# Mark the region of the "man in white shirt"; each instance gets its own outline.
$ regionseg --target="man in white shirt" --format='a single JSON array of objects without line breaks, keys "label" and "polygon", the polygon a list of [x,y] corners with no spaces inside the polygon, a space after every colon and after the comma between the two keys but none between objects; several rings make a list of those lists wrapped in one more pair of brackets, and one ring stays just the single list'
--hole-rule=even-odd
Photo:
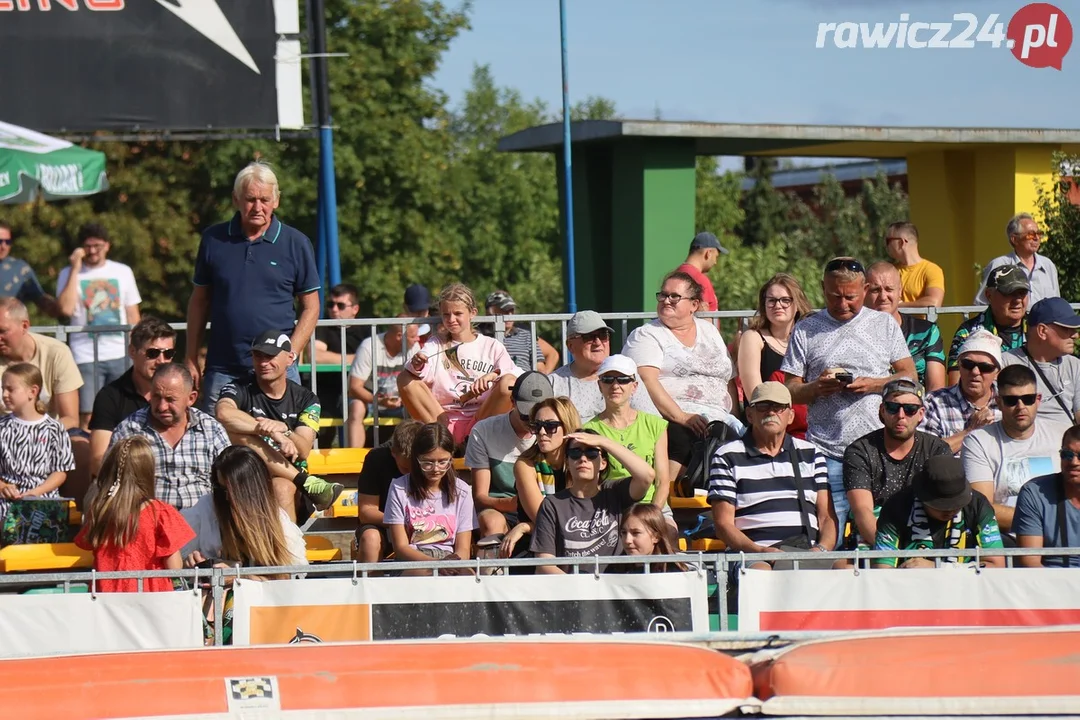
[{"label": "man in white shirt", "polygon": [[[415,324],[406,325],[404,334],[402,325],[391,326],[387,331],[376,336],[374,346],[371,337],[364,339],[356,350],[349,373],[349,415],[346,428],[349,447],[362,448],[366,442],[365,418],[374,414],[374,404],[378,404],[380,417],[405,417],[405,412],[397,385],[397,377],[404,367],[406,359],[416,351],[419,327]],[[408,318],[412,316],[403,314],[398,317]]]},{"label": "man in white shirt", "polygon": [[1039,403],[1047,401],[1038,392],[1035,373],[1025,365],[1009,365],[998,374],[998,402],[1002,416],[1001,421],[976,430],[964,438],[961,455],[965,474],[973,488],[992,502],[998,523],[1003,533],[1011,531],[1017,498],[1021,489],[1030,479],[1060,471],[1059,451],[1063,434],[1069,426],[1051,422],[1039,416]]},{"label": "man in white shirt", "polygon": [[881,402],[881,392],[890,381],[902,378],[915,379],[916,371],[907,343],[898,323],[891,316],[864,306],[867,285],[864,267],[855,258],[839,257],[826,264],[822,283],[826,308],[803,319],[795,325],[781,369],[795,404],[809,405],[807,438],[825,456],[832,499],[837,519],[838,537],[842,539],[849,510],[843,479],[843,459],[846,448],[857,439],[883,426],[878,413]]},{"label": "man in white shirt", "polygon": [[1011,218],[1007,226],[1007,238],[1014,251],[993,259],[984,267],[981,285],[975,299],[975,304],[984,306],[988,304],[985,292],[987,278],[994,269],[1007,265],[1020,265],[1030,281],[1029,305],[1032,305],[1044,298],[1061,296],[1057,268],[1049,258],[1038,254],[1043,236],[1038,224],[1029,213],[1020,213]]},{"label": "man in white shirt", "polygon": [[[70,257],[70,266],[59,271],[57,300],[62,315],[74,326],[97,326],[136,325],[140,319],[139,303],[141,299],[131,268],[127,265],[107,259],[110,243],[106,229],[98,223],[87,223],[80,228],[76,247]],[[96,393],[106,385],[120,378],[127,369],[127,345],[123,332],[105,333],[74,333],[69,336],[69,346],[83,379],[83,384],[79,391],[79,419],[81,428],[87,431]]]}]

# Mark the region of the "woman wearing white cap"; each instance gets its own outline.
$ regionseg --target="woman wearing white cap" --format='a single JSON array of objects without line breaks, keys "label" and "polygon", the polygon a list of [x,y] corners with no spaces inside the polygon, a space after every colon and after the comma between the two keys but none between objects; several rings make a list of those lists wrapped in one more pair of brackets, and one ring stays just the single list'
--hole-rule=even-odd
[{"label": "woman wearing white cap", "polygon": [[[605,401],[605,409],[585,426],[631,450],[654,468],[656,476],[653,485],[642,500],[664,510],[670,524],[674,526],[667,503],[670,487],[667,446],[667,421],[656,415],[635,410],[630,406],[630,399],[638,388],[637,364],[625,355],[617,354],[609,357],[602,363],[598,371],[598,382]],[[629,471],[613,458],[608,477],[613,480],[629,477]]]}]

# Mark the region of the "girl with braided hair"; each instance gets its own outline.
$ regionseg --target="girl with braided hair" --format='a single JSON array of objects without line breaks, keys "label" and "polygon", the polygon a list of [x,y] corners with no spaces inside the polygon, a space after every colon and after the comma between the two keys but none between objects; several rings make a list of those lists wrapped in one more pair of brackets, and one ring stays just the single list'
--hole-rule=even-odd
[{"label": "girl with braided hair", "polygon": [[[94,568],[100,572],[182,569],[181,548],[195,537],[195,533],[175,508],[155,499],[155,470],[154,459],[149,441],[144,436],[130,436],[117,442],[104,458],[96,483],[94,495],[87,508],[84,525],[74,541],[80,548],[94,551]],[[138,581],[134,579],[98,580],[98,589],[103,592],[134,592],[138,590]],[[143,591],[173,591],[173,581],[168,578],[148,578],[143,580]]]}]

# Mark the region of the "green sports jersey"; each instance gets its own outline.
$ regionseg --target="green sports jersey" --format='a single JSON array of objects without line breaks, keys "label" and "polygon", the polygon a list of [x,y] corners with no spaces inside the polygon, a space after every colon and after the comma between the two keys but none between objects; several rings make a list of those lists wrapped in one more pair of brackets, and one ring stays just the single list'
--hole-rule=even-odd
[{"label": "green sports jersey", "polygon": [[916,368],[918,378],[921,383],[926,383],[926,367],[929,362],[936,362],[944,365],[946,360],[941,333],[936,324],[909,314],[902,315],[901,327]]},{"label": "green sports jersey", "polygon": [[[585,424],[584,428],[594,430],[600,434],[626,447],[647,462],[650,466],[654,464],[656,443],[661,434],[666,430],[668,422],[658,416],[638,411],[635,421],[626,429],[617,429],[608,425],[597,417]],[[614,458],[610,458],[609,481],[630,477],[630,474],[622,464]],[[655,492],[655,485],[648,490],[641,502],[650,502]]]}]

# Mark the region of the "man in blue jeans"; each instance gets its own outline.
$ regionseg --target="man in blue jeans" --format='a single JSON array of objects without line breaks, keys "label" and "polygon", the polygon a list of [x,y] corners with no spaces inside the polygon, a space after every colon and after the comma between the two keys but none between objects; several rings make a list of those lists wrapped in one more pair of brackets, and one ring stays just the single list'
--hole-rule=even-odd
[{"label": "man in blue jeans", "polygon": [[[251,345],[257,334],[270,328],[290,336],[291,346],[299,350],[307,347],[320,313],[318,290],[321,286],[310,240],[299,231],[282,223],[274,214],[280,201],[277,177],[266,163],[252,162],[237,175],[232,199],[237,212],[230,221],[212,226],[204,232],[197,255],[193,280],[194,286],[187,313],[186,365],[203,393],[199,408],[212,415],[222,388],[234,380],[246,380],[252,373]],[[211,323],[204,376],[200,374],[198,356],[208,317]],[[299,384],[300,380],[296,365],[289,365],[286,378]],[[294,298],[299,298],[300,316],[297,320],[293,307]]]},{"label": "man in blue jeans", "polygon": [[883,389],[888,382],[903,377],[914,379],[917,373],[904,336],[892,316],[863,306],[867,285],[864,267],[855,258],[839,257],[826,264],[822,285],[827,309],[802,319],[794,328],[781,368],[794,403],[808,405],[808,430],[806,439],[818,447],[825,457],[830,490],[836,514],[838,544],[842,544],[849,508],[843,480],[843,457],[847,446],[860,437],[883,426],[878,413]]}]

